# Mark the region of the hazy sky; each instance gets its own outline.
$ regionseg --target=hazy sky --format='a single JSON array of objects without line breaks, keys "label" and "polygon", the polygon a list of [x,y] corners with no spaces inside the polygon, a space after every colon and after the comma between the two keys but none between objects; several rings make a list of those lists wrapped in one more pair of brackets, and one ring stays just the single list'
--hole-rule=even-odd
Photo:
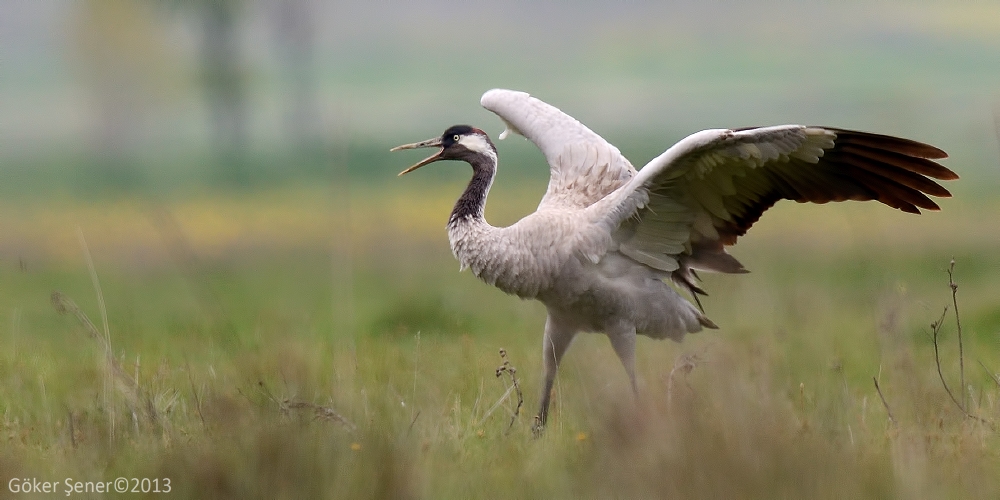
[{"label": "hazy sky", "polygon": [[[1000,3],[941,1],[888,2],[718,1],[549,2],[533,1],[313,2],[309,0],[244,1],[239,18],[241,65],[247,77],[250,130],[257,141],[281,141],[290,85],[276,21],[289,2],[305,3],[314,34],[315,101],[326,134],[332,127],[355,137],[387,136],[387,142],[460,122],[499,124],[477,105],[481,93],[491,87],[517,87],[549,100],[606,134],[675,135],[711,126],[739,126],[791,121],[885,129],[949,143],[974,130],[981,141],[991,140],[992,109],[1000,95]],[[85,62],[90,55],[80,46],[80,32],[87,32],[87,10],[106,3],[128,5],[131,0],[14,0],[0,3],[0,153],[90,141],[103,104]],[[125,24],[144,27],[121,40],[141,39],[151,50],[148,81],[126,82],[137,96],[125,109],[140,107],[147,139],[163,145],[205,145],[207,127],[197,59],[202,27],[196,10],[143,1]],[[977,154],[985,159],[994,146],[982,145]],[[109,50],[105,57],[123,57],[120,50]]]}]

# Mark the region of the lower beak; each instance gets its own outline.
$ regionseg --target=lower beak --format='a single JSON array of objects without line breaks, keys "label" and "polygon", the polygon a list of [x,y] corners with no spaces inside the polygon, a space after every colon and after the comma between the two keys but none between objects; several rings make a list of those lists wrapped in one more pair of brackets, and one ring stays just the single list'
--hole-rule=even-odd
[{"label": "lower beak", "polygon": [[[389,152],[412,149],[434,147],[441,147],[441,141],[440,137],[439,137],[415,143],[402,145],[392,148]],[[398,176],[401,176],[430,163],[440,160],[443,149],[442,147],[439,151],[399,173]]]}]

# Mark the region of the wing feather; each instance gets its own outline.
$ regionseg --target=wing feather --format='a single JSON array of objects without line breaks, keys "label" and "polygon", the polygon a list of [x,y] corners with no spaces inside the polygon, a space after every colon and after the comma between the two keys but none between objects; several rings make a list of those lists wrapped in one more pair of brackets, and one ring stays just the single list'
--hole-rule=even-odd
[{"label": "wing feather", "polygon": [[931,179],[948,180],[958,178],[954,172],[932,160],[947,157],[939,148],[906,139],[833,128],[790,125],[736,130],[709,130],[690,135],[644,166],[635,177],[610,196],[586,210],[611,230],[620,250],[636,260],[672,273],[672,279],[695,293],[693,269],[727,272],[746,272],[740,264],[724,251],[756,222],[765,211],[781,199],[818,203],[849,200],[875,200],[906,212],[920,213],[920,209],[937,210],[939,206],[927,196],[948,197],[951,193]]},{"label": "wing feather", "polygon": [[[879,134],[824,127],[837,134],[838,142],[842,145],[853,144],[867,147],[871,150],[893,152],[901,154],[914,159],[924,159],[931,160],[947,158],[947,153],[933,146],[907,139]],[[935,164],[935,170],[943,173],[944,177],[935,177],[944,180],[958,179],[958,176],[946,168],[933,162],[929,162]]]},{"label": "wing feather", "polygon": [[938,210],[938,205],[928,196],[947,197],[951,194],[934,180],[956,180],[958,175],[935,161],[947,157],[943,150],[919,142],[890,136],[826,127],[784,126],[705,130],[688,136],[636,171],[620,151],[574,118],[524,92],[496,89],[484,93],[480,104],[500,117],[507,127],[501,138],[512,132],[528,138],[541,150],[550,168],[550,183],[538,209],[583,210],[585,220],[592,222],[596,232],[580,232],[580,251],[592,260],[599,259],[604,244],[645,265],[670,273],[672,280],[694,293],[702,293],[695,284],[694,268],[723,272],[746,272],[742,265],[724,250],[750,229],[763,213],[781,199],[818,203],[849,200],[875,200],[906,212],[919,213],[920,209]]},{"label": "wing feather", "polygon": [[635,169],[618,149],[575,119],[556,108],[526,93],[494,88],[483,95],[481,101],[482,106],[498,115],[508,127],[500,137],[512,132],[528,138],[542,151],[550,168],[550,182],[539,208],[584,208],[605,197],[623,185],[636,174]]},{"label": "wing feather", "polygon": [[850,154],[854,157],[876,162],[899,169],[904,172],[908,172],[943,180],[950,180],[957,179],[957,175],[933,161],[924,158],[907,156],[896,151],[882,150],[847,143],[841,147],[838,153],[845,155]]},{"label": "wing feather", "polygon": [[862,151],[859,155],[850,147],[844,147],[842,152],[828,154],[829,160],[844,163],[848,163],[877,175],[890,179],[895,182],[915,190],[939,197],[950,197],[949,191],[926,177],[911,170],[904,169],[893,163],[889,163],[879,160],[877,156],[870,154],[866,157]]}]

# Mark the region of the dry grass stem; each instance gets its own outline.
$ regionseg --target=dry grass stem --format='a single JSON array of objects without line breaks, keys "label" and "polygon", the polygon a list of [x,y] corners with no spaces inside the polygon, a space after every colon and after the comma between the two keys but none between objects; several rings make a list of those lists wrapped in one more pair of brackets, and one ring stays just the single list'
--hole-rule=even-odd
[{"label": "dry grass stem", "polygon": [[97,343],[104,352],[105,367],[106,371],[111,377],[119,393],[124,396],[130,412],[135,416],[142,413],[150,424],[159,425],[161,420],[153,402],[141,389],[136,379],[130,377],[113,354],[108,338],[102,335],[86,314],[68,297],[58,291],[51,294],[51,302],[57,312],[76,316],[89,337]]},{"label": "dry grass stem", "polygon": [[351,422],[338,412],[329,406],[324,406],[302,401],[293,401],[285,399],[282,403],[285,408],[290,409],[303,409],[312,411],[315,419],[338,423],[350,432],[355,432],[357,429],[356,425]]},{"label": "dry grass stem", "polygon": [[987,373],[994,382],[1000,389],[1000,377],[995,373],[988,368],[982,361],[977,361],[980,365]]},{"label": "dry grass stem", "polygon": [[943,387],[953,402],[962,412],[967,414],[965,408],[959,400],[955,396],[948,385],[942,371],[940,360],[939,343],[938,339],[941,327],[948,309],[947,305],[943,311],[940,318],[936,321],[931,323],[932,342],[933,342],[935,362],[938,375]]},{"label": "dry grass stem", "polygon": [[420,331],[418,330],[415,335],[415,342],[416,340],[415,352],[413,382],[411,404],[411,421],[410,428],[411,430],[420,412],[416,409],[417,385],[420,363]]},{"label": "dry grass stem", "polygon": [[667,387],[666,392],[668,408],[672,401],[675,373],[679,373],[685,376],[685,383],[690,387],[690,383],[687,383],[686,377],[697,365],[702,360],[697,353],[687,353],[679,355],[674,364],[667,377]]},{"label": "dry grass stem", "polygon": [[882,392],[877,378],[873,376],[873,381],[877,392],[885,409],[886,409],[887,415],[891,423],[894,427],[898,425],[896,420],[889,405]]},{"label": "dry grass stem", "polygon": [[187,363],[187,370],[188,380],[190,384],[195,403],[196,412],[201,422],[203,427],[207,427],[202,409],[202,402],[199,396],[199,392],[196,386],[192,376],[190,365],[191,364]]},{"label": "dry grass stem", "polygon": [[[286,398],[278,398],[271,392],[263,381],[258,381],[257,387],[259,392],[278,407],[279,412],[283,415],[287,416],[291,414],[293,410],[301,410],[312,411],[314,419],[338,423],[348,431],[352,433],[357,430],[357,426],[331,407],[327,406],[318,405],[314,403]],[[252,399],[241,391],[239,393],[252,402]]]},{"label": "dry grass stem", "polygon": [[[107,351],[106,356],[113,357],[110,345],[110,332],[106,307],[100,281],[90,252],[89,247],[81,227],[77,226],[77,234],[79,242],[83,251],[88,270],[96,295],[104,329],[104,344]],[[113,442],[116,432],[116,421],[114,411],[107,412],[109,428],[109,437]],[[112,399],[111,392],[108,386],[108,381],[105,377],[103,391],[104,403],[106,407],[112,406]],[[134,406],[131,406],[133,418],[135,420],[135,415]]]},{"label": "dry grass stem", "polygon": [[77,448],[77,443],[75,433],[75,429],[74,418],[73,414],[71,410],[67,410],[67,415],[68,431],[72,448],[75,449]]},{"label": "dry grass stem", "polygon": [[523,395],[516,374],[516,368],[510,363],[505,349],[501,348],[499,353],[503,361],[501,366],[496,369],[496,377],[500,378],[506,372],[509,376],[511,381],[511,385],[508,389],[505,394],[498,402],[498,404],[505,399],[514,391],[517,396],[517,404],[511,415],[511,419],[506,431],[509,433],[518,416],[523,404]]},{"label": "dry grass stem", "polygon": [[110,352],[110,331],[107,312],[106,305],[99,278],[87,243],[81,228],[77,226],[77,232],[92,282],[97,297],[99,309],[101,316],[106,349]]},{"label": "dry grass stem", "polygon": [[950,262],[948,270],[949,282],[949,286],[951,290],[956,322],[959,353],[960,377],[960,381],[962,393],[962,399],[963,407],[967,407],[964,361],[964,349],[961,323],[957,300],[957,292],[958,286],[954,280],[954,275],[955,261],[954,257]]},{"label": "dry grass stem", "polygon": [[514,391],[514,387],[512,385],[507,387],[507,389],[503,395],[489,408],[479,420],[476,424],[477,426],[481,424],[497,409],[507,400]]},{"label": "dry grass stem", "polygon": [[996,429],[995,424],[991,421],[981,417],[971,414],[964,403],[965,399],[964,394],[964,356],[961,338],[961,325],[957,307],[957,285],[953,279],[953,272],[955,262],[953,258],[948,269],[949,279],[949,286],[952,291],[953,304],[955,308],[956,324],[958,329],[959,343],[959,357],[962,381],[963,385],[963,397],[961,401],[956,397],[948,385],[943,374],[940,359],[939,334],[944,320],[948,310],[948,306],[945,307],[940,318],[931,324],[931,330],[935,362],[938,375],[943,387],[957,408],[968,418],[978,421],[987,425],[994,430]]}]

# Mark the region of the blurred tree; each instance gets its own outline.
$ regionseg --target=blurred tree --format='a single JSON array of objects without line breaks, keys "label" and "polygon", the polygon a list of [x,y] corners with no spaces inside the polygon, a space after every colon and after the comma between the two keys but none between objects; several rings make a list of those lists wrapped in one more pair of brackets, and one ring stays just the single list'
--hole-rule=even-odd
[{"label": "blurred tree", "polygon": [[235,184],[244,184],[249,180],[246,162],[248,110],[245,73],[243,69],[240,36],[240,20],[245,3],[240,0],[166,0],[160,5],[171,5],[187,9],[196,15],[201,23],[202,36],[199,45],[202,84],[208,109],[212,134],[212,144],[218,156],[216,178],[220,182]]},{"label": "blurred tree", "polygon": [[141,177],[136,153],[142,148],[152,112],[172,97],[180,80],[179,61],[168,44],[166,35],[155,20],[147,5],[133,0],[86,0],[79,3],[72,19],[70,34],[72,63],[89,92],[95,111],[93,141],[95,145],[98,177],[84,187],[89,188],[98,183],[113,187],[134,187]]},{"label": "blurred tree", "polygon": [[240,7],[238,0],[185,0],[198,6],[203,19],[202,74],[215,137],[214,143],[220,152],[221,181],[243,185],[247,180],[245,149],[247,144],[247,106],[245,78],[241,66],[241,56],[238,26],[238,19]]},{"label": "blurred tree", "polygon": [[309,151],[321,146],[322,138],[317,92],[315,64],[316,26],[316,6],[314,0],[278,0],[273,3],[270,13],[275,32],[278,64],[289,81],[291,89],[285,119],[285,130],[291,143],[298,145],[302,150]]}]

